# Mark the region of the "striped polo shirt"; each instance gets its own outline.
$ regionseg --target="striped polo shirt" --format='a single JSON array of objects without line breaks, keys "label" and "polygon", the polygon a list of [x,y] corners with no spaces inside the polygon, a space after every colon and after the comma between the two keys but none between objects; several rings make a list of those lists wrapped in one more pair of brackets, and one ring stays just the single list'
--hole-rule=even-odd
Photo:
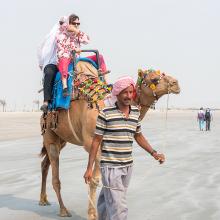
[{"label": "striped polo shirt", "polygon": [[141,133],[141,127],[140,123],[138,119],[140,114],[138,108],[135,106],[130,106],[129,116],[126,118],[125,114],[119,109],[117,103],[113,106],[107,107],[102,110],[99,114],[97,119],[96,128],[95,134],[102,135],[103,137],[101,148],[101,166],[105,165],[114,166],[125,166],[129,165],[133,163],[132,153],[132,149],[133,139],[135,133]]}]

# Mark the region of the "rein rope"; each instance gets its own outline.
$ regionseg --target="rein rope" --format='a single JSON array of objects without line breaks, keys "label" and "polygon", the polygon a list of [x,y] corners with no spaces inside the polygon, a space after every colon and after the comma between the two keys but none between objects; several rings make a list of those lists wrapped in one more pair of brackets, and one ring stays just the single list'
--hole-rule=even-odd
[{"label": "rein rope", "polygon": [[[159,98],[155,91],[156,87],[160,82],[160,81],[165,75],[164,73],[160,73],[160,71],[156,71],[151,69],[146,71],[148,72],[146,73],[142,77],[139,75],[137,83],[137,88],[138,94],[139,96],[137,100],[137,104],[142,106],[150,108],[151,105],[147,105],[140,103],[140,97],[141,85],[145,86],[146,87],[151,89],[152,93],[156,100],[156,102]],[[154,72],[158,75],[159,75],[159,79],[155,80],[157,81],[150,80],[151,82],[150,84],[146,84],[148,83],[144,80],[149,73],[151,73]],[[168,92],[169,94],[169,91]]]},{"label": "rein rope", "polygon": [[[100,187],[101,188],[102,187],[108,189],[120,191],[124,191],[123,190],[116,188],[108,186],[106,186],[102,184],[101,184],[92,178],[91,182],[92,180],[92,182],[96,187]],[[88,185],[88,198],[93,208],[96,209],[96,207],[90,196],[90,185]]]},{"label": "rein rope", "polygon": [[[155,90],[156,90],[156,86],[160,83],[160,81],[165,75],[164,73],[160,73],[160,71],[156,71],[152,69],[149,69],[142,76],[139,74],[136,86],[137,92],[137,100],[136,98],[137,105],[141,108],[139,109],[147,108],[149,109],[152,105],[153,104],[154,104],[158,101],[159,97],[156,93]],[[155,100],[152,104],[146,104],[141,103],[140,96],[141,92],[141,88],[142,84],[144,87],[148,87],[152,92],[152,94]],[[150,83],[147,84],[147,81],[146,83],[145,79],[149,73],[153,73],[154,72],[160,77],[156,80],[150,80]],[[168,85],[168,95],[170,91],[169,90],[169,82]]]},{"label": "rein rope", "polygon": [[71,123],[69,111],[69,109],[67,110],[68,122],[69,126],[72,132],[73,136],[76,140],[76,141],[80,143],[80,141],[75,132],[73,127]]},{"label": "rein rope", "polygon": [[169,103],[170,88],[170,84],[168,82],[168,91],[167,95],[166,108],[165,117],[164,128],[165,130],[163,139],[164,139],[162,147],[163,149],[161,150],[165,151],[165,146],[167,143],[167,125],[168,117]]}]

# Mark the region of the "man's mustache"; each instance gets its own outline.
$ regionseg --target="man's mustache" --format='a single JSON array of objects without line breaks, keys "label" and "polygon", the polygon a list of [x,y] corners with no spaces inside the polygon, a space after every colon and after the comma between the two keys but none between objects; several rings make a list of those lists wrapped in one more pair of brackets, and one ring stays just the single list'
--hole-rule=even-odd
[{"label": "man's mustache", "polygon": [[131,101],[132,99],[127,98],[125,99],[123,100],[125,101]]}]

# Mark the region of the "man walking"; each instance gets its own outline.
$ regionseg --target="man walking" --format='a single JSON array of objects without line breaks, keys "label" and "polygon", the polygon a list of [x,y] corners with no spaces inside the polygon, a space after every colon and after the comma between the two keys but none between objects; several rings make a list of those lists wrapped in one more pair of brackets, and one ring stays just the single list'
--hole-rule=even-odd
[{"label": "man walking", "polygon": [[99,220],[126,220],[127,218],[128,211],[126,203],[126,193],[131,177],[133,160],[132,155],[132,149],[133,137],[139,145],[161,163],[165,162],[165,158],[163,154],[158,154],[157,151],[152,148],[141,132],[141,126],[138,119],[140,114],[137,107],[130,105],[134,96],[134,89],[135,83],[131,77],[121,77],[113,86],[112,95],[116,97],[116,103],[112,106],[104,108],[100,113],[97,119],[95,135],[93,139],[91,150],[89,155],[89,159],[87,169],[84,175],[85,181],[87,183],[91,182],[92,174],[92,169],[100,144],[101,146],[101,159],[100,163],[103,187],[100,193],[98,201],[98,210]]},{"label": "man walking", "polygon": [[205,116],[206,126],[206,131],[210,131],[210,125],[212,119],[213,121],[213,118],[211,112],[209,108],[207,108],[205,112]]}]

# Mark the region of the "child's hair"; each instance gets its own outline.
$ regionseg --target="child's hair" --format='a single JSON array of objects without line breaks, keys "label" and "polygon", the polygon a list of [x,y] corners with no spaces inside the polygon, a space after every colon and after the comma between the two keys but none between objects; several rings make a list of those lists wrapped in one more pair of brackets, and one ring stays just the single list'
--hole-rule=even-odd
[{"label": "child's hair", "polygon": [[64,24],[64,21],[59,21],[59,24],[62,25]]},{"label": "child's hair", "polygon": [[62,25],[64,24],[64,21],[59,21],[59,24]]},{"label": "child's hair", "polygon": [[73,24],[73,22],[77,19],[79,19],[79,17],[75,14],[71,14],[69,17],[69,24]]},{"label": "child's hair", "polygon": [[59,20],[59,24],[62,25],[65,23],[66,23],[66,22],[68,18],[67,16],[62,16]]}]

